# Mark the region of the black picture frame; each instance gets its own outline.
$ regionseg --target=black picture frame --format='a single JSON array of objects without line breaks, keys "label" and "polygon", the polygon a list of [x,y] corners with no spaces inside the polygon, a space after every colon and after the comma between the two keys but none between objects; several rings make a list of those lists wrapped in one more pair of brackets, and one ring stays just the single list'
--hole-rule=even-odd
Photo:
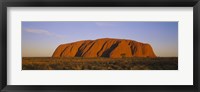
[{"label": "black picture frame", "polygon": [[[199,59],[198,54],[199,56],[199,48],[200,44],[199,40],[200,34],[200,0],[4,0],[0,1],[0,35],[0,88],[1,92],[36,92],[34,91],[41,92],[60,92],[64,91],[73,92],[94,92],[92,91],[101,92],[115,91],[118,92],[200,92],[200,87],[199,85],[200,81],[199,77],[200,77]],[[113,85],[106,86],[104,85],[86,85],[88,86],[78,85],[77,86],[69,85],[64,86],[58,85],[54,85],[50,86],[46,85],[38,86],[40,85],[7,85],[7,7],[69,7],[67,6],[74,7],[127,7],[193,7],[193,29],[194,27],[193,34],[193,41],[194,45],[193,50],[194,58],[193,62],[194,66],[193,70],[194,74],[193,81],[194,85],[132,85],[134,86],[128,85],[117,85],[119,86]]]}]

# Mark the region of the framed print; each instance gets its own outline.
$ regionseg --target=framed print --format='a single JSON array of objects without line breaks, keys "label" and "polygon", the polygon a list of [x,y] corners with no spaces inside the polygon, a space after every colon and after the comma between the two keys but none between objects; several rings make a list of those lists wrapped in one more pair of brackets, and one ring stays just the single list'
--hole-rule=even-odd
[{"label": "framed print", "polygon": [[199,92],[199,60],[198,56],[199,22],[199,0],[175,0],[171,1],[143,0],[127,0],[123,1],[119,0],[113,1],[106,0],[96,1],[89,0],[81,1],[77,0],[73,1],[69,0],[52,0],[42,1],[38,0],[34,1],[26,0],[1,1],[1,57],[1,91],[5,92],[30,91],[73,91],[77,92],[82,91],[108,91],[159,92]]}]

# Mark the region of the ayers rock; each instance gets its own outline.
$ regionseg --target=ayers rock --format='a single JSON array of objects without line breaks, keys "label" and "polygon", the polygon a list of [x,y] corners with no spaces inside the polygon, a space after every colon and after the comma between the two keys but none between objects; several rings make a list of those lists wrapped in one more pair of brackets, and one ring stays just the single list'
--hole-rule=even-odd
[{"label": "ayers rock", "polygon": [[131,40],[122,39],[104,38],[100,39],[94,40],[85,40],[71,43],[63,44],[59,45],[54,52],[52,56],[53,57],[108,57],[113,58],[130,57],[149,57],[153,58],[156,57],[156,56],[153,51],[152,47],[148,44],[135,41]]}]

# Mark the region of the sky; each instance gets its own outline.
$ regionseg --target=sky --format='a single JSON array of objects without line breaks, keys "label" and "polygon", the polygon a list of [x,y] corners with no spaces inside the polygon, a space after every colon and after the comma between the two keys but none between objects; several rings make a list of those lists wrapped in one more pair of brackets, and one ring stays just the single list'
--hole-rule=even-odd
[{"label": "sky", "polygon": [[144,43],[147,43],[151,45],[153,49],[155,54],[159,57],[177,57],[178,55],[178,22],[104,22],[85,22],[32,22],[28,22],[24,21],[23,23],[22,21],[22,56],[25,57],[50,57],[58,46],[61,44],[73,42],[83,40],[93,40],[101,38],[112,38],[125,39],[129,39]]}]

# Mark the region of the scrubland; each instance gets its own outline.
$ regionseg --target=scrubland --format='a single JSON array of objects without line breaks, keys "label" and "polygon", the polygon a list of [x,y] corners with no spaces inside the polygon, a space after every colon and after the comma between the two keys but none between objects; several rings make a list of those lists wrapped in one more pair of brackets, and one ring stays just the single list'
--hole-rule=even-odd
[{"label": "scrubland", "polygon": [[176,57],[166,57],[148,58],[82,58],[84,57],[62,58],[44,57],[23,57],[22,60],[22,70],[178,70],[178,58]]}]

